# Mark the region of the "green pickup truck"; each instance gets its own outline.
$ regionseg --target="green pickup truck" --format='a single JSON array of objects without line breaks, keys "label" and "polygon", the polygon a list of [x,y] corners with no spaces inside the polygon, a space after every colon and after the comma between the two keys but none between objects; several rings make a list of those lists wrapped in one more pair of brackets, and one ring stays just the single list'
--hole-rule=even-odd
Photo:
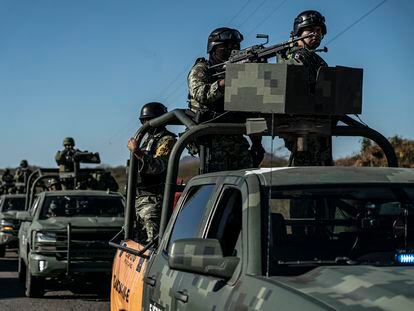
[{"label": "green pickup truck", "polygon": [[[115,259],[131,263],[131,273],[141,273],[142,289],[139,294],[142,305],[125,307],[129,310],[363,310],[414,310],[414,297],[411,286],[414,275],[414,217],[414,173],[413,169],[388,168],[288,167],[212,173],[195,177],[188,183],[174,211],[158,246],[138,261],[122,252]],[[119,290],[120,271],[113,271],[117,279],[113,286],[131,302],[141,285]],[[112,300],[112,311],[119,309]]]},{"label": "green pickup truck", "polygon": [[108,242],[113,235],[122,229],[124,213],[124,199],[120,194],[103,191],[89,190],[73,190],[69,191],[49,191],[40,193],[28,211],[18,213],[17,218],[22,221],[19,233],[19,253],[18,272],[20,281],[25,281],[27,297],[39,297],[43,295],[48,285],[53,283],[66,284],[76,284],[76,288],[86,283],[97,283],[110,274],[114,250],[108,246]]},{"label": "green pickup truck", "polygon": [[5,257],[6,247],[12,247],[17,246],[17,236],[20,226],[20,222],[16,218],[16,213],[20,211],[24,211],[25,205],[25,194],[9,194],[0,196],[0,257]]}]

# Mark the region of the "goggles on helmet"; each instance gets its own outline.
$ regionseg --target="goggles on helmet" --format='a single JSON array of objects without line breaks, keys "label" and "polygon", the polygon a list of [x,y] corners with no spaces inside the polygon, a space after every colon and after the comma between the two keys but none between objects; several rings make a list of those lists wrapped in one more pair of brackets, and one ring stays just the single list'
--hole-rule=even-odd
[{"label": "goggles on helmet", "polygon": [[210,37],[210,41],[233,41],[240,42],[243,40],[243,36],[239,31],[235,30],[226,30],[218,34],[212,35],[214,36]]}]

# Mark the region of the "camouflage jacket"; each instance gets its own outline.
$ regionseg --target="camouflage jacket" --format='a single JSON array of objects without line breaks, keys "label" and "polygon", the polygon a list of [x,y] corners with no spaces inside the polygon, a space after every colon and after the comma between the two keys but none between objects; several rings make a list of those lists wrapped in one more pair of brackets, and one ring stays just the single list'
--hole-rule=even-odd
[{"label": "camouflage jacket", "polygon": [[157,192],[162,191],[165,180],[169,156],[176,141],[176,135],[170,132],[165,128],[158,128],[148,135],[141,146],[141,151],[144,151],[144,156],[140,158],[138,166],[139,172],[138,189],[151,192]]},{"label": "camouflage jacket", "polygon": [[278,61],[282,63],[287,63],[297,65],[302,65],[309,69],[309,78],[310,82],[315,82],[319,68],[322,67],[328,66],[326,62],[315,52],[306,48],[298,47],[292,47],[286,54],[279,57]]},{"label": "camouflage jacket", "polygon": [[210,64],[205,58],[198,58],[188,75],[189,101],[189,108],[195,113],[201,110],[216,112],[222,112],[224,107],[224,89],[220,88],[218,84],[218,78],[212,75],[216,72],[210,69],[209,68]]},{"label": "camouflage jacket", "polygon": [[79,150],[76,149],[70,150],[65,149],[61,151],[57,151],[55,158],[56,163],[59,165],[59,171],[62,172],[73,172],[75,163],[72,157],[75,152]]},{"label": "camouflage jacket", "polygon": [[22,183],[26,181],[29,176],[32,172],[33,171],[28,168],[18,168],[16,170],[14,178],[15,182],[19,182]]}]

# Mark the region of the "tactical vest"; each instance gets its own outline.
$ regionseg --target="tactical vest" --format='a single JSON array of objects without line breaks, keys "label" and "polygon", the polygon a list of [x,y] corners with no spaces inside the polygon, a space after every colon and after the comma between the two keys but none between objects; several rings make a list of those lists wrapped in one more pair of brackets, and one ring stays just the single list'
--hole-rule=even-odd
[{"label": "tactical vest", "polygon": [[[158,174],[147,174],[141,171],[138,176],[138,190],[150,192],[160,194],[162,194],[166,178],[167,170],[165,170]],[[163,137],[168,136],[176,137],[176,135],[170,132],[165,128],[157,128],[153,134],[149,134],[144,141],[140,149],[145,152],[148,156],[153,157],[156,153],[158,143]]]},{"label": "tactical vest", "polygon": [[326,62],[316,53],[313,51],[303,47],[294,47],[287,53],[287,58],[300,62],[309,70],[309,82],[313,83],[316,82],[317,74],[320,67],[324,67],[328,66]]},{"label": "tactical vest", "polygon": [[[224,111],[224,97],[211,104],[214,108],[214,110],[202,104],[192,97],[189,91],[188,96],[188,102],[190,110],[195,114],[194,121],[197,123],[199,123],[213,119],[216,115]],[[217,81],[219,78],[212,75],[217,71],[209,69],[210,63],[204,58],[198,58],[193,66],[194,69],[195,65],[206,67],[202,69],[204,69],[208,72],[206,73],[207,79],[206,83],[211,84]]]}]

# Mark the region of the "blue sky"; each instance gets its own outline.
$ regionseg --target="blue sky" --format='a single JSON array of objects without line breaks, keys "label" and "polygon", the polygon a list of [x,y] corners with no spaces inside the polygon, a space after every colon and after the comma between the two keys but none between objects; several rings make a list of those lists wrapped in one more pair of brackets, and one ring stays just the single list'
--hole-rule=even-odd
[{"label": "blue sky", "polygon": [[[212,29],[223,26],[238,28],[245,36],[242,48],[257,43],[256,33],[269,33],[271,44],[287,40],[295,16],[302,10],[317,9],[326,17],[328,32],[323,42],[328,44],[329,52],[322,55],[331,66],[340,65],[364,68],[363,121],[387,137],[395,135],[414,139],[413,103],[411,94],[414,83],[413,32],[414,4],[413,0],[389,0],[341,35],[335,37],[384,0],[260,0],[194,1],[83,0],[0,0],[0,121],[1,143],[0,167],[15,167],[25,157],[31,165],[54,166],[54,153],[60,149],[64,136],[73,136],[79,149],[100,152],[103,163],[111,165],[124,164],[129,155],[126,146],[128,138],[136,131],[138,113],[141,105],[149,101],[163,101],[170,109],[186,107],[186,75],[197,56],[206,56],[206,39]],[[350,155],[359,149],[359,139],[339,138],[334,143],[335,157]]]}]

